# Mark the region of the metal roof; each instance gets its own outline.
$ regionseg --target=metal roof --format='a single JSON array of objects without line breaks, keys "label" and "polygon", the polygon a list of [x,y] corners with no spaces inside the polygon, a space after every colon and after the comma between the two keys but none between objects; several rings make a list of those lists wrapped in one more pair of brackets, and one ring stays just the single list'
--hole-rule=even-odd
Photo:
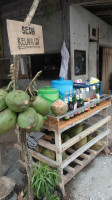
[{"label": "metal roof", "polygon": [[80,5],[82,6],[97,16],[109,24],[112,25],[112,0],[73,0],[70,2],[77,4],[75,5]]}]

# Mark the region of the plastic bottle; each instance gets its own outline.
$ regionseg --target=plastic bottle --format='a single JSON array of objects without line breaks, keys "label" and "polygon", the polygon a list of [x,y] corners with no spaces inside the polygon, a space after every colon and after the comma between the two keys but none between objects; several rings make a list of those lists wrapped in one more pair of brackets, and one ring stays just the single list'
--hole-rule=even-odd
[{"label": "plastic bottle", "polygon": [[[70,111],[74,110],[74,106],[72,100],[72,91],[69,91],[70,95],[69,96],[69,104],[68,102],[69,111]],[[73,118],[74,116],[74,114],[70,114],[70,118]]]},{"label": "plastic bottle", "polygon": [[[80,102],[80,107],[84,106],[83,97],[83,95],[84,94],[80,93],[80,100],[79,98]],[[83,110],[82,108],[81,113],[84,113],[84,109]]]},{"label": "plastic bottle", "polygon": [[[99,88],[96,87],[96,100],[100,100],[100,95]],[[95,104],[98,106],[99,104],[100,103]]]},{"label": "plastic bottle", "polygon": [[[74,107],[74,110],[78,109],[77,108],[77,98],[75,93],[74,96],[74,105],[73,103]],[[74,117],[78,116],[77,115],[77,113],[74,113]]]},{"label": "plastic bottle", "polygon": [[[69,93],[65,92],[65,100],[64,100],[67,104],[68,106],[68,94]],[[70,118],[68,114],[63,118],[65,121],[68,121]],[[68,112],[69,110],[69,105],[68,107]]]},{"label": "plastic bottle", "polygon": [[[80,98],[79,90],[77,90],[77,108],[80,108],[81,107],[79,98]],[[80,115],[81,113],[81,111],[79,111],[78,110],[77,115]]]}]

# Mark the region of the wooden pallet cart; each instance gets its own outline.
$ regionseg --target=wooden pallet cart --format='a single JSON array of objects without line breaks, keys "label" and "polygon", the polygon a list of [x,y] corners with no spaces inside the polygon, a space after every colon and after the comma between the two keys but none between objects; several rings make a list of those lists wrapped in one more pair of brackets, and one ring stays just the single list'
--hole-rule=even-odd
[{"label": "wooden pallet cart", "polygon": [[[90,109],[89,111],[82,114],[68,121],[64,121],[63,118],[66,114],[62,116],[56,117],[55,118],[52,114],[48,116],[48,120],[45,120],[43,128],[47,129],[50,131],[54,131],[55,137],[55,144],[51,144],[50,142],[43,139],[38,139],[38,144],[43,147],[47,148],[55,152],[56,154],[56,161],[52,160],[37,152],[30,149],[28,149],[29,154],[38,161],[32,163],[37,165],[39,160],[46,163],[51,166],[58,168],[59,168],[60,173],[61,177],[61,182],[60,186],[64,195],[65,191],[65,184],[69,181],[88,164],[92,160],[107,146],[108,146],[108,135],[111,131],[108,127],[108,123],[111,119],[111,116],[108,115],[108,109],[111,105],[111,96],[107,96],[109,97],[105,97],[100,100],[100,105],[95,107],[94,109]],[[85,122],[90,118],[100,113],[102,110],[103,116],[102,114],[102,119],[96,123],[92,125],[89,124],[88,128],[66,142],[62,144],[61,143],[61,134],[66,130],[82,122]],[[72,146],[76,143],[80,141],[80,140],[94,132],[101,127],[104,129],[101,133],[79,149],[75,151]],[[104,145],[100,150],[96,151],[91,149],[91,145],[92,147],[95,143],[104,138]],[[18,144],[15,144],[15,148],[17,149],[21,152],[22,149],[18,140]],[[23,158],[21,157],[19,161],[20,164],[24,167],[25,167],[25,163]],[[62,154],[65,150],[67,154],[67,158],[64,160],[62,160]],[[83,108],[78,108],[77,111],[81,110]],[[92,105],[93,103],[89,104]],[[75,111],[70,111],[73,112]]]}]

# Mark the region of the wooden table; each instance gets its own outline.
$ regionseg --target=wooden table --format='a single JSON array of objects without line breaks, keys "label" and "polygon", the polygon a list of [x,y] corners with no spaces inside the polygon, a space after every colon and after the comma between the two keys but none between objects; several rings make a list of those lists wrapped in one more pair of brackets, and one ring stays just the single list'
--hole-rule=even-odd
[{"label": "wooden table", "polygon": [[[45,120],[43,128],[53,131],[54,131],[55,137],[55,144],[51,144],[50,142],[43,139],[38,139],[38,144],[43,147],[47,148],[55,152],[56,154],[56,161],[52,160],[37,152],[30,149],[28,150],[32,157],[36,159],[38,161],[37,162],[33,164],[38,164],[39,160],[46,163],[51,166],[54,167],[59,168],[60,173],[61,177],[61,182],[60,186],[64,195],[65,191],[65,187],[64,189],[65,184],[69,181],[80,171],[93,159],[107,146],[108,146],[108,135],[111,131],[108,127],[108,123],[111,119],[111,116],[108,115],[108,109],[111,105],[111,101],[108,97],[105,101],[103,100],[101,101],[99,106],[97,106],[93,109],[90,109],[89,111],[82,114],[68,121],[63,121],[61,117],[55,117],[51,115],[48,116],[48,120]],[[99,113],[99,112],[103,111],[103,117],[101,120],[94,124],[89,126],[86,130],[82,131],[81,133],[62,144],[61,143],[61,134],[66,130],[74,126],[79,123],[84,122],[88,119]],[[86,144],[76,151],[74,150],[72,146],[79,141],[85,137],[96,131],[99,127],[103,127],[103,130],[100,135],[97,136]],[[95,143],[104,138],[104,146],[98,151],[92,150],[90,147],[94,145]],[[62,161],[62,154],[65,150],[67,154],[68,154],[66,159]],[[19,163],[25,168],[25,164],[24,159],[20,158]],[[15,148],[16,148],[21,152],[22,148],[21,148],[20,144],[15,144]]]}]

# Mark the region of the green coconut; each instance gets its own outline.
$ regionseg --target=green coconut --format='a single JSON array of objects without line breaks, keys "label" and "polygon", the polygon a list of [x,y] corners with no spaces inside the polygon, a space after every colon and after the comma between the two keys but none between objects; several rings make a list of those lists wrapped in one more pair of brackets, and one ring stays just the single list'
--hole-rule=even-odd
[{"label": "green coconut", "polygon": [[12,111],[17,112],[22,112],[26,110],[29,106],[30,99],[29,95],[25,92],[21,90],[14,90],[12,91],[6,95],[6,96],[5,100],[7,105]]},{"label": "green coconut", "polygon": [[83,131],[83,126],[81,122],[80,124],[78,124],[75,126],[69,129],[69,134],[71,138],[77,135]]},{"label": "green coconut", "polygon": [[62,136],[63,140],[63,143],[67,142],[70,138],[71,139],[68,133],[66,131],[65,134],[64,132]]},{"label": "green coconut", "polygon": [[76,150],[80,148],[86,144],[87,142],[87,137],[86,137],[82,139],[74,145],[74,147]]},{"label": "green coconut", "polygon": [[39,96],[37,96],[35,100],[31,103],[32,107],[36,110],[36,112],[44,116],[48,115],[50,111],[48,102],[43,98]]},{"label": "green coconut", "polygon": [[[97,151],[98,150],[100,150],[103,146],[103,141],[101,140],[97,142],[92,146],[90,148]],[[93,139],[95,138],[91,136],[88,137],[88,142],[92,140]]]},{"label": "green coconut", "polygon": [[28,109],[23,112],[19,113],[17,120],[17,123],[20,128],[26,129],[30,129],[36,126],[36,123],[37,125],[39,120],[36,112],[32,107],[29,107]]},{"label": "green coconut", "polygon": [[67,156],[66,152],[63,152],[62,155],[62,160],[64,160],[68,157]]},{"label": "green coconut", "polygon": [[44,121],[44,120],[43,116],[38,113],[36,113],[38,121],[38,124],[37,122],[36,127],[35,125],[32,129],[32,131],[37,132],[39,132],[41,129],[43,125]]},{"label": "green coconut", "polygon": [[45,148],[42,152],[43,155],[53,160],[55,160],[55,156],[56,158],[55,153],[55,152],[51,150]]},{"label": "green coconut", "polygon": [[0,112],[0,134],[4,134],[11,130],[15,127],[16,123],[17,116],[16,113],[15,113],[8,108],[4,110],[5,111]]},{"label": "green coconut", "polygon": [[37,149],[38,153],[42,153],[42,152],[44,148],[42,146],[38,145],[38,151]]},{"label": "green coconut", "polygon": [[0,111],[5,110],[3,109],[7,108],[6,101],[5,103],[5,98],[7,94],[7,92],[5,90],[1,89],[0,90]]}]

